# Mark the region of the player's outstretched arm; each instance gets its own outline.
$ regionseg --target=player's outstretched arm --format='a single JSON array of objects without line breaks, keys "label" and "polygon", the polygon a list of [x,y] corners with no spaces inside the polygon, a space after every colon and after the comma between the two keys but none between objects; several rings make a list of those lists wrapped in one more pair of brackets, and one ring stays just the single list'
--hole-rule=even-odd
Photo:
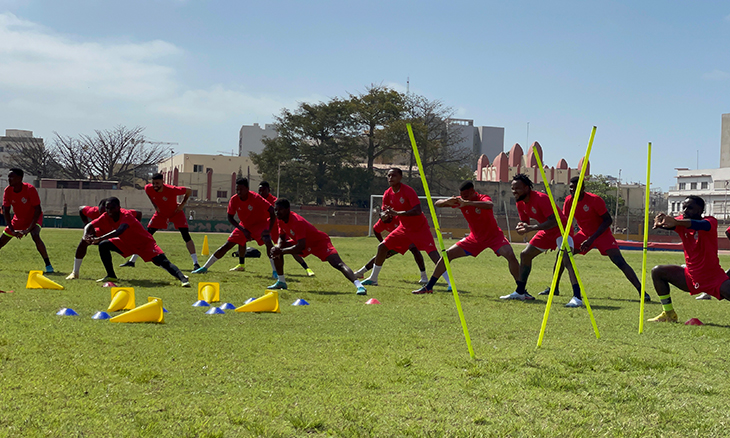
[{"label": "player's outstretched arm", "polygon": [[83,212],[83,210],[88,206],[80,206],[79,209],[79,215],[84,225],[88,224],[89,223],[89,219]]},{"label": "player's outstretched arm", "polygon": [[459,204],[458,200],[461,198],[457,197],[453,197],[453,196],[447,199],[441,199],[437,200],[434,204],[434,206],[440,208],[458,206]]},{"label": "player's outstretched arm", "polygon": [[118,237],[124,233],[128,229],[129,225],[123,222],[117,229],[110,232],[102,236],[98,237],[94,237],[90,239],[90,243],[94,244],[98,244],[103,241],[113,238]]}]

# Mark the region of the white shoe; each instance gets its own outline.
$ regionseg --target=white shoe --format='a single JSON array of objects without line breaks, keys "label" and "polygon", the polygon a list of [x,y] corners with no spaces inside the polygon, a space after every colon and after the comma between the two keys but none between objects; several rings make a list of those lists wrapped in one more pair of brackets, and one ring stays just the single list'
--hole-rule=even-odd
[{"label": "white shoe", "polygon": [[418,283],[423,285],[427,284],[429,280],[427,279],[421,278]]},{"label": "white shoe", "polygon": [[712,296],[706,293],[702,293],[695,298],[697,300],[711,300],[712,298]]},{"label": "white shoe", "polygon": [[79,276],[73,272],[66,277],[66,280],[71,280],[80,278],[79,277]]},{"label": "white shoe", "polygon": [[523,301],[528,300],[534,300],[534,297],[533,297],[526,292],[524,293],[526,294],[518,294],[516,291],[508,295],[502,296],[500,296],[500,299],[507,300],[519,300]]},{"label": "white shoe", "polygon": [[565,306],[565,307],[574,308],[580,307],[584,306],[582,300],[574,296],[571,299]]}]

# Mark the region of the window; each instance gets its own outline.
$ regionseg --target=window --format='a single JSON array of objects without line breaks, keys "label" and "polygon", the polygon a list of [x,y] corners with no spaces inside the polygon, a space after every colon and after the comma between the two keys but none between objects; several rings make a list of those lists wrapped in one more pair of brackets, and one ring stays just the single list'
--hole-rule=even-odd
[{"label": "window", "polygon": [[223,191],[219,190],[218,192],[217,190],[217,197],[220,198],[226,198],[227,196],[227,191]]},{"label": "window", "polygon": [[202,165],[194,164],[194,168],[193,172],[200,173],[202,173],[204,169],[204,166]]},{"label": "window", "polygon": [[192,189],[191,192],[191,197],[197,197],[198,195],[198,190]]},{"label": "window", "polygon": [[685,190],[686,188],[686,183],[682,182],[681,182],[677,185],[679,185],[679,190]]},{"label": "window", "polygon": [[708,189],[709,187],[709,183],[707,182],[702,182],[701,185],[701,189]]},{"label": "window", "polygon": [[691,191],[692,190],[696,190],[697,188],[697,184],[696,182],[692,182],[690,186]]},{"label": "window", "polygon": [[4,152],[4,147],[0,147],[0,152]]}]

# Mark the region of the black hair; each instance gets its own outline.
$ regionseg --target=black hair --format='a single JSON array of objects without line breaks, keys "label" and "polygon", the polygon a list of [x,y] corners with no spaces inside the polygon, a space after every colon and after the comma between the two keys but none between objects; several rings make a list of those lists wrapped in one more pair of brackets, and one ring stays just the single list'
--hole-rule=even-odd
[{"label": "black hair", "polygon": [[579,176],[575,176],[571,178],[569,182],[571,183],[575,183],[577,184],[580,179],[580,177]]},{"label": "black hair", "polygon": [[389,171],[393,171],[398,173],[398,174],[402,176],[403,174],[401,169],[397,167],[393,167],[389,169]]},{"label": "black hair", "polygon": [[10,172],[15,174],[21,178],[23,178],[24,174],[24,172],[22,169],[18,168],[13,168],[9,169]]},{"label": "black hair", "polygon": [[103,199],[102,198],[98,204],[98,207],[105,207],[108,201],[108,199],[106,198]]},{"label": "black hair", "polygon": [[262,187],[270,188],[270,186],[268,182],[264,180],[260,182],[259,186]]},{"label": "black hair", "polygon": [[236,185],[240,185],[244,186],[248,188],[249,186],[249,182],[247,178],[238,178],[236,181]]},{"label": "black hair", "polygon": [[276,200],[274,205],[280,208],[290,209],[290,203],[287,199],[283,198],[281,198]]},{"label": "black hair", "polygon": [[704,212],[705,206],[705,201],[700,197],[696,195],[689,195],[685,198],[687,199],[691,199],[701,207],[702,212]]},{"label": "black hair", "polygon": [[474,185],[472,181],[464,181],[460,186],[459,190],[462,191],[468,190],[470,189],[474,189]]},{"label": "black hair", "polygon": [[120,206],[120,200],[116,197],[110,197],[106,199],[106,204],[107,206],[111,205],[115,205]]},{"label": "black hair", "polygon": [[521,173],[513,176],[512,181],[520,181],[531,189],[533,188],[533,183],[530,179],[526,174]]},{"label": "black hair", "polygon": [[152,180],[162,180],[163,178],[163,177],[162,173],[156,173],[152,175]]}]

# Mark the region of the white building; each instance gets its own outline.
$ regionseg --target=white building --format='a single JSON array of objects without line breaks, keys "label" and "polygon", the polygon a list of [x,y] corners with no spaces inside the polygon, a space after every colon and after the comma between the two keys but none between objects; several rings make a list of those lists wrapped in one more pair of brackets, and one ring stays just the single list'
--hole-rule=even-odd
[{"label": "white building", "polygon": [[475,157],[486,155],[491,163],[504,150],[504,127],[480,126],[474,126],[474,121],[470,119],[449,119],[447,125],[448,129],[455,133],[461,140],[457,145],[460,147],[469,147],[474,151]]},{"label": "white building", "polygon": [[239,155],[242,156],[248,157],[250,152],[258,153],[262,152],[264,145],[262,139],[267,138],[273,139],[277,137],[278,135],[274,124],[265,124],[262,129],[258,123],[254,123],[253,125],[243,125],[240,130],[239,135]]}]

